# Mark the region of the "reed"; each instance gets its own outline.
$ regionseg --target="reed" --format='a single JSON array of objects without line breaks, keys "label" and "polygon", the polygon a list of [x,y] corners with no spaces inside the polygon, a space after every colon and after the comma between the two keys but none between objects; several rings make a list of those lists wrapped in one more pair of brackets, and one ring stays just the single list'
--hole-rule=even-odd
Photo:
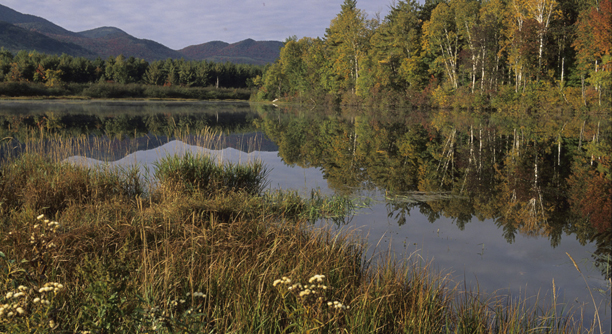
[{"label": "reed", "polygon": [[155,163],[155,176],[163,186],[178,187],[180,191],[185,191],[191,193],[196,190],[212,193],[216,191],[244,191],[249,194],[254,195],[260,194],[266,186],[265,179],[268,172],[265,167],[261,162],[255,162],[248,164],[239,164],[228,162],[221,164],[217,163],[215,158],[205,155],[196,155],[189,152],[182,155],[176,155],[163,157],[159,161]]}]

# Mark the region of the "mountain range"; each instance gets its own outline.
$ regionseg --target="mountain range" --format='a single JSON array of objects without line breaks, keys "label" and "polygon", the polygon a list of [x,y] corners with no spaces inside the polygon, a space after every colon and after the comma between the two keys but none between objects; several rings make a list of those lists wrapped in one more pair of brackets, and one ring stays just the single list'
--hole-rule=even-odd
[{"label": "mountain range", "polygon": [[214,41],[197,45],[189,46],[180,50],[173,50],[155,41],[134,37],[115,27],[102,27],[80,32],[73,32],[65,29],[43,18],[27,14],[23,14],[0,4],[0,47],[12,52],[17,52],[21,50],[36,51],[48,54],[65,54],[93,59],[97,57],[104,59],[122,54],[127,57],[132,56],[150,61],[171,58],[175,59],[182,58],[190,60],[209,60],[217,62],[227,62],[253,64],[260,65],[273,62],[278,58],[283,43],[278,41],[257,41],[250,39],[231,44],[220,41]]}]

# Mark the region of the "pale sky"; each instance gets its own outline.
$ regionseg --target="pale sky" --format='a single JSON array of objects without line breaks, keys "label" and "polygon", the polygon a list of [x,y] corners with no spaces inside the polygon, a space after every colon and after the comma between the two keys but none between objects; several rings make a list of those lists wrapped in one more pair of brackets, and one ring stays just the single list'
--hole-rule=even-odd
[{"label": "pale sky", "polygon": [[[176,50],[192,45],[213,41],[236,42],[249,38],[260,41],[269,40],[284,41],[288,36],[306,37],[322,37],[331,20],[340,12],[343,0],[228,0],[224,1],[202,0],[0,0],[0,4],[22,13],[42,17],[70,31],[77,32],[105,26],[112,26],[121,29],[134,37],[153,40]],[[392,0],[365,0],[357,2],[357,8],[364,10],[370,18],[379,12],[382,18],[387,14]]]}]

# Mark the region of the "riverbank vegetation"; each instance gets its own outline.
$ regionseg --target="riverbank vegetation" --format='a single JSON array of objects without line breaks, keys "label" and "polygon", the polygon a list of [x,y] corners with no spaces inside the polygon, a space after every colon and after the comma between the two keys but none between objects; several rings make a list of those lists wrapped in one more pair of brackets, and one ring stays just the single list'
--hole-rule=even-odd
[{"label": "riverbank vegetation", "polygon": [[251,94],[252,79],[262,73],[262,66],[204,61],[189,61],[182,59],[176,60],[170,59],[150,62],[132,57],[127,58],[121,55],[114,58],[92,60],[80,57],[49,55],[33,52],[21,51],[14,55],[3,48],[0,52],[0,95],[11,97],[24,96],[79,96],[93,98],[173,98],[196,99],[235,99],[248,100]]},{"label": "riverbank vegetation", "polygon": [[92,168],[60,162],[73,151],[60,138],[55,141],[46,139],[38,142],[33,138],[26,151],[17,156],[4,157],[0,170],[0,332],[73,333],[269,332],[428,333],[458,332],[483,333],[533,332],[552,333],[583,332],[583,319],[571,317],[578,310],[562,307],[554,295],[546,299],[532,300],[479,295],[476,291],[463,291],[462,287],[417,258],[400,260],[388,254],[385,260],[373,262],[364,258],[365,245],[349,231],[337,235],[326,228],[314,228],[310,222],[317,219],[347,216],[351,210],[351,202],[342,198],[302,197],[292,192],[262,191],[267,169],[256,162],[240,167],[211,161],[209,157],[192,155],[169,157],[160,161],[153,172],[158,181],[153,188],[137,169]]},{"label": "riverbank vegetation", "polygon": [[612,43],[609,37],[612,33],[612,1],[526,0],[522,1],[428,0],[421,5],[414,1],[400,1],[392,3],[388,16],[368,18],[364,10],[359,9],[355,0],[346,0],[341,7],[341,11],[331,22],[323,38],[289,38],[281,51],[280,58],[255,80],[260,87],[257,97],[264,100],[281,99],[308,104],[353,104],[474,108],[487,108],[529,111],[554,108],[560,105],[568,105],[574,108],[609,108],[612,101]]}]

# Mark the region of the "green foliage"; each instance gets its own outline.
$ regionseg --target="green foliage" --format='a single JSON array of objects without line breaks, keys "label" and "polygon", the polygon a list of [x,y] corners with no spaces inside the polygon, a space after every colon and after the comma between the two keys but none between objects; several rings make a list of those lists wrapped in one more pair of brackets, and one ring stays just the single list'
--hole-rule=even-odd
[{"label": "green foliage", "polygon": [[[89,97],[103,98],[136,97],[170,97],[208,99],[225,98],[248,99],[250,95],[249,86],[254,78],[262,75],[262,66],[230,63],[217,63],[206,61],[189,61],[168,59],[149,63],[141,59],[121,55],[103,60],[99,58],[93,61],[82,57],[74,57],[64,54],[60,56],[43,54],[35,51],[31,52],[21,51],[15,55],[3,49],[0,53],[0,95],[13,96],[50,96],[83,94]],[[84,92],[64,89],[71,84],[88,84]],[[166,91],[157,88],[163,86],[170,86],[179,88]],[[33,81],[56,89],[44,89],[42,85],[32,85]],[[102,85],[106,82],[113,82],[119,85]],[[218,92],[206,88],[216,86]],[[228,94],[228,89],[234,89],[233,94]],[[190,90],[185,88],[200,88],[195,90]]]},{"label": "green foliage", "polygon": [[260,194],[266,186],[265,179],[268,172],[260,161],[248,165],[229,163],[219,164],[214,158],[203,155],[195,155],[188,152],[181,156],[176,155],[163,158],[155,164],[156,171],[155,176],[161,184],[171,187],[178,187],[188,192],[192,192],[196,190],[205,192],[222,191],[230,191],[232,192],[243,191],[249,194]]},{"label": "green foliage", "polygon": [[[505,103],[495,103],[506,98],[509,89],[520,95],[527,94],[532,107],[586,106],[602,110],[612,105],[610,46],[609,40],[611,4],[609,0],[589,6],[550,0],[522,0],[512,4],[497,0],[482,2],[470,0],[428,1],[422,6],[413,1],[400,1],[392,6],[387,17],[368,19],[353,0],[341,5],[341,11],[331,22],[323,39],[287,39],[278,61],[266,68],[258,83],[258,99],[268,100],[279,99],[306,104],[360,104],[394,106],[424,105],[437,107],[484,108],[507,108]],[[549,98],[555,94],[561,97],[554,102]]]}]

